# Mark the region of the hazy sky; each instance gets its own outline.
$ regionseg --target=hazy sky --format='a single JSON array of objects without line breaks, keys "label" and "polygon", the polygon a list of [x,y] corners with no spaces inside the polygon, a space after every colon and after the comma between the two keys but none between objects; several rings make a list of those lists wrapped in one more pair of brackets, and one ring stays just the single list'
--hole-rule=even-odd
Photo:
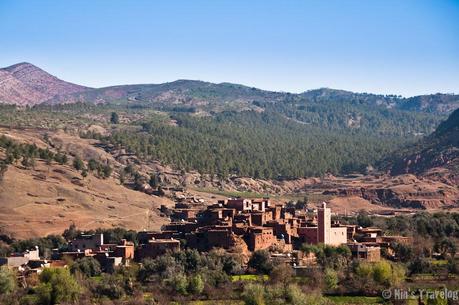
[{"label": "hazy sky", "polygon": [[94,87],[132,83],[157,83],[182,79],[197,79],[215,82],[235,82],[266,89],[299,92],[320,87],[336,88],[364,92],[401,94],[406,96],[440,92],[459,92],[459,1],[386,0],[336,1],[241,0],[175,1],[118,1],[110,0],[46,1],[0,0],[0,67],[24,61],[30,62],[65,80]]}]

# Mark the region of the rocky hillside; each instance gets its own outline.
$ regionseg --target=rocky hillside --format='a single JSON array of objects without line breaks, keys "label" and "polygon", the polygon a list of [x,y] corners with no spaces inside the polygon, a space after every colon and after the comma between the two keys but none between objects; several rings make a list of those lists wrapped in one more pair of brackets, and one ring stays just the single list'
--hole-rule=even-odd
[{"label": "rocky hillside", "polygon": [[21,63],[0,69],[0,103],[4,103],[15,104],[23,106],[28,105],[34,105],[42,103],[56,96],[81,92],[90,89],[86,87],[63,81],[35,66],[29,63]]},{"label": "rocky hillside", "polygon": [[446,177],[454,183],[459,183],[459,109],[452,113],[448,119],[439,125],[436,131],[416,144],[398,153],[396,161],[391,164],[390,172],[394,175],[409,173],[420,174],[433,176]]}]

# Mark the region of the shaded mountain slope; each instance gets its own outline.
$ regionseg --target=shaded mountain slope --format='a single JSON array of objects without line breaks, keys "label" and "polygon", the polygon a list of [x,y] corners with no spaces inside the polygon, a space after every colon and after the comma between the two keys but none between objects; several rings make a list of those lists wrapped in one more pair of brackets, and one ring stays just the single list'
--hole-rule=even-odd
[{"label": "shaded mountain slope", "polygon": [[390,170],[393,175],[404,173],[427,174],[433,174],[432,170],[436,168],[441,168],[448,171],[449,178],[453,181],[459,181],[459,109],[451,114],[447,120],[440,124],[436,131],[416,144],[405,149],[399,152],[396,157],[396,161],[391,164]]}]

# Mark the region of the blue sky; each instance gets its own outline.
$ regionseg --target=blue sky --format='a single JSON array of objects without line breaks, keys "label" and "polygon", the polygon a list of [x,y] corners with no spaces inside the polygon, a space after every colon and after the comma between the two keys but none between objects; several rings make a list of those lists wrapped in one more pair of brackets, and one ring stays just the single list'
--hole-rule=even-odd
[{"label": "blue sky", "polygon": [[182,79],[197,79],[215,82],[235,82],[266,89],[296,92],[322,87],[336,88],[364,92],[401,94],[405,96],[441,92],[459,92],[459,1],[383,0],[290,1],[248,0],[119,1],[113,0],[46,1],[0,0],[0,67],[24,61],[30,62],[65,80],[94,87],[131,83],[157,83]]}]

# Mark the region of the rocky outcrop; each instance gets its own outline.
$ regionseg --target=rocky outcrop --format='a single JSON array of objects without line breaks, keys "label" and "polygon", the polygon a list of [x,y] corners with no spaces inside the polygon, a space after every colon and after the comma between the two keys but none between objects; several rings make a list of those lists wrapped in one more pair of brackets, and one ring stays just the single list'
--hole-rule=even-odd
[{"label": "rocky outcrop", "polygon": [[453,206],[459,204],[457,197],[453,196],[441,189],[435,191],[425,192],[402,192],[389,188],[363,188],[347,188],[324,191],[324,195],[347,197],[357,196],[369,201],[374,204],[399,208],[428,209],[436,209],[443,208],[447,206]]}]

